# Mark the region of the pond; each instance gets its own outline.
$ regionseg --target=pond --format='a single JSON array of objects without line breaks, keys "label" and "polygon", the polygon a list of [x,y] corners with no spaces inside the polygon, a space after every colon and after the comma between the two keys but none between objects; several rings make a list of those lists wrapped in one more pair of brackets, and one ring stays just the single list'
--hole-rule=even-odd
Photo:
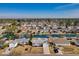
[{"label": "pond", "polygon": [[65,37],[75,37],[79,36],[78,34],[64,34]]},{"label": "pond", "polygon": [[48,35],[34,35],[33,38],[49,38]]},{"label": "pond", "polygon": [[[53,34],[51,35],[50,36],[53,37],[59,37],[57,38],[66,37],[79,37],[79,35],[77,34]],[[34,35],[33,38],[49,38],[49,36],[49,35],[38,35]]]},{"label": "pond", "polygon": [[59,38],[63,36],[60,34],[52,34],[51,37],[58,37]]}]

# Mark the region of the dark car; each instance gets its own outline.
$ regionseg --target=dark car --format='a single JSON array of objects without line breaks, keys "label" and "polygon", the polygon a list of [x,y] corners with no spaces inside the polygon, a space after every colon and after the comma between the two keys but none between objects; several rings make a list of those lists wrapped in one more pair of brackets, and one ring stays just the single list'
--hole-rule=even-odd
[{"label": "dark car", "polygon": [[59,52],[58,49],[60,48],[54,48],[54,53],[58,53]]}]

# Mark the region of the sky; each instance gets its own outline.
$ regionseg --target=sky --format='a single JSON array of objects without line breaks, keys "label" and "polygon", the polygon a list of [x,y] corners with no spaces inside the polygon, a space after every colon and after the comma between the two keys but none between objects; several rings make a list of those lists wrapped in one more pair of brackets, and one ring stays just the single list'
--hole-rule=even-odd
[{"label": "sky", "polygon": [[0,3],[0,18],[79,18],[79,4],[77,3]]}]

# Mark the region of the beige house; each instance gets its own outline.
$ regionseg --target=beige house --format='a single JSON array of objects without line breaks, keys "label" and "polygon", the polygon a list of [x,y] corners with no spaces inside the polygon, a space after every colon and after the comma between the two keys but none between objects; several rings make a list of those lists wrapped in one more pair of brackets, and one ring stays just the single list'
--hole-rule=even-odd
[{"label": "beige house", "polygon": [[70,43],[67,39],[63,38],[58,38],[60,39],[53,39],[53,41],[58,47],[58,45],[63,46],[67,46],[65,45],[69,46],[70,44]]}]

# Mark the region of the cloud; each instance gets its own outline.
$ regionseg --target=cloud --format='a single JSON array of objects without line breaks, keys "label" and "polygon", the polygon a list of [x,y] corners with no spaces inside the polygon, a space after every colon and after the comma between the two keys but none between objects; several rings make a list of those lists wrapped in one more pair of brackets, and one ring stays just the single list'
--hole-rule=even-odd
[{"label": "cloud", "polygon": [[75,3],[70,3],[72,4],[68,4],[56,7],[55,9],[62,9],[70,7],[77,5],[79,5],[79,4]]}]

